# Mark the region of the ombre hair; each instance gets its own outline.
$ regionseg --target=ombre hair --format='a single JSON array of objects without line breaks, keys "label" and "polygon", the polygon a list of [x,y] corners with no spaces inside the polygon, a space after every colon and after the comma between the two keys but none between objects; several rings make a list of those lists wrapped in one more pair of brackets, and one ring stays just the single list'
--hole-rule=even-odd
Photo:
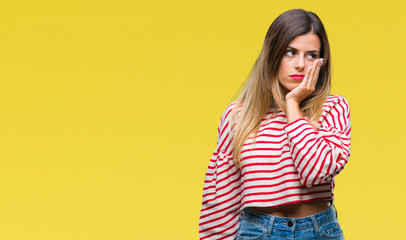
[{"label": "ombre hair", "polygon": [[329,43],[326,32],[322,23],[318,16],[312,12],[306,11],[302,9],[293,9],[283,13],[274,20],[267,32],[261,52],[245,84],[235,103],[231,115],[231,119],[233,146],[233,154],[236,166],[240,167],[241,158],[240,154],[245,141],[249,138],[254,138],[254,142],[260,126],[261,121],[267,112],[271,109],[273,109],[269,119],[275,116],[278,110],[286,111],[285,99],[286,91],[280,83],[277,76],[280,63],[287,49],[289,43],[298,36],[310,33],[314,33],[319,37],[321,44],[320,57],[324,58],[324,63],[321,67],[315,90],[300,103],[300,108],[305,117],[316,130],[322,111],[322,106],[330,92],[331,80],[331,60]]}]

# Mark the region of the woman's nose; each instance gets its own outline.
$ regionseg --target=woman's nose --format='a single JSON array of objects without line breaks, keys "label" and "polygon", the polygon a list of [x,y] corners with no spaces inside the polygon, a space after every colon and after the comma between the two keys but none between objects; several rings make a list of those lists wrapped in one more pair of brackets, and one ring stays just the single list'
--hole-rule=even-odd
[{"label": "woman's nose", "polygon": [[299,56],[296,62],[295,67],[296,68],[299,70],[304,70],[304,69],[306,65],[304,58],[304,57]]}]

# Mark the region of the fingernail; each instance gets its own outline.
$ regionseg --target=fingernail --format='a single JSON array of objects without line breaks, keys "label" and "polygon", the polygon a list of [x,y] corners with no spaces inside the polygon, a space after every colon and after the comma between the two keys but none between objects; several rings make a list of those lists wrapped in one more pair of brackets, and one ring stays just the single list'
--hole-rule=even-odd
[{"label": "fingernail", "polygon": [[323,57],[322,59],[321,57],[320,62],[323,63],[324,61]]}]

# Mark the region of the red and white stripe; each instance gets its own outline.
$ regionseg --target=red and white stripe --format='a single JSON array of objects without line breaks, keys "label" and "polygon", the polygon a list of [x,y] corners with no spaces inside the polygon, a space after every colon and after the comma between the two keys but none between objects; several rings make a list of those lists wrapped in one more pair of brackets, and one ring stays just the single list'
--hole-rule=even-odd
[{"label": "red and white stripe", "polygon": [[200,239],[235,239],[239,224],[239,214],[242,209],[253,206],[260,207],[266,207],[277,206],[292,203],[320,200],[329,200],[333,198],[334,178],[344,167],[350,154],[350,137],[351,131],[349,107],[345,98],[331,94],[324,104],[317,131],[304,119],[299,119],[289,124],[283,112],[279,111],[273,118],[269,119],[271,112],[265,115],[254,143],[253,139],[248,139],[243,146],[241,153],[242,166],[240,171],[236,169],[232,155],[232,144],[230,126],[230,113],[235,103],[230,104],[222,115],[218,130],[217,148],[213,154],[206,173],[204,186],[199,228]]}]

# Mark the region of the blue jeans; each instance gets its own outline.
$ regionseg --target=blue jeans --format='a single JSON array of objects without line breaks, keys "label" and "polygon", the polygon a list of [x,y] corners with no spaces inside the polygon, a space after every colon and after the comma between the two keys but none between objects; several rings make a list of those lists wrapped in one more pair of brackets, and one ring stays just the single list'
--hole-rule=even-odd
[{"label": "blue jeans", "polygon": [[241,211],[240,216],[240,226],[237,233],[237,240],[264,240],[281,239],[285,240],[290,239],[312,239],[316,240],[335,239],[340,240],[344,239],[343,232],[337,220],[337,212],[333,203],[329,208],[316,214],[301,218],[292,218],[278,217],[271,215],[257,212],[248,208]]}]

